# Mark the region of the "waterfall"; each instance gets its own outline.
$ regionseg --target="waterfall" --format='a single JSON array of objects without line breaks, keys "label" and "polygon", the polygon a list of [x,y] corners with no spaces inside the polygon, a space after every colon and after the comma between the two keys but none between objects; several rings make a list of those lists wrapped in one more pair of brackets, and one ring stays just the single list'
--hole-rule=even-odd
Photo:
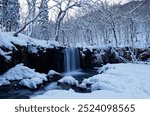
[{"label": "waterfall", "polygon": [[76,71],[78,69],[80,69],[80,59],[79,50],[76,48],[66,48],[64,51],[64,70],[65,72],[69,72]]}]

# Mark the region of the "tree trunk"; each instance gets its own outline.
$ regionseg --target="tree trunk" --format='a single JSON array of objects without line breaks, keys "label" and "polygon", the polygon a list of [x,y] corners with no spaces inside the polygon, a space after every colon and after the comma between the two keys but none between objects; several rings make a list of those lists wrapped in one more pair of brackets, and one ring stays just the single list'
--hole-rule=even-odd
[{"label": "tree trunk", "polygon": [[57,17],[55,31],[55,41],[58,41],[60,32],[60,28],[61,22],[65,16],[66,15],[66,11],[60,11]]},{"label": "tree trunk", "polygon": [[117,48],[118,46],[118,42],[116,32],[115,27],[112,28],[115,41],[115,44]]}]

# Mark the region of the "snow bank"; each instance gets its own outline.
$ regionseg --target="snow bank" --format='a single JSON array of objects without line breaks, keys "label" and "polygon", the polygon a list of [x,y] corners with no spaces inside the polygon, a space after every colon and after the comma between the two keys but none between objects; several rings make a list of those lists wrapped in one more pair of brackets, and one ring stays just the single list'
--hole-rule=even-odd
[{"label": "snow bank", "polygon": [[99,74],[103,73],[109,69],[114,69],[116,68],[112,65],[108,63],[108,64],[105,65],[99,68],[98,67],[98,72]]},{"label": "snow bank", "polygon": [[24,64],[19,64],[14,67],[10,69],[5,73],[2,75],[0,75],[0,78],[4,78],[11,81],[16,80],[29,79],[35,77],[41,78],[41,77],[46,79],[46,75],[45,74],[41,74],[37,72],[36,73],[34,69],[31,69],[25,66],[22,65]]},{"label": "snow bank", "polygon": [[0,86],[6,84],[10,84],[9,81],[13,81],[16,80],[20,81],[19,84],[25,86],[29,87],[30,88],[37,88],[37,85],[43,83],[43,81],[47,81],[46,74],[41,74],[37,72],[36,73],[34,69],[31,69],[25,66],[22,65],[24,64],[19,64],[14,67],[10,69],[5,73],[2,75],[0,75],[0,84],[1,82]]},{"label": "snow bank", "polygon": [[150,65],[142,64],[133,64],[127,63],[129,64],[110,64],[102,68],[105,69],[107,66],[107,70],[104,70],[102,74],[98,74],[94,76],[84,80],[82,84],[79,86],[87,87],[87,84],[92,86],[90,87],[92,91],[91,93],[77,93],[72,91],[60,90],[54,90],[48,91],[42,95],[36,96],[31,98],[44,98],[65,99],[72,99],[76,98],[83,99],[87,98],[90,99],[98,98],[99,99],[103,98],[108,99],[106,98],[116,99],[120,99],[124,98],[128,99],[139,99],[150,98],[150,73],[149,68],[150,70]]},{"label": "snow bank", "polygon": [[67,91],[68,90],[52,90],[45,92],[43,95],[39,95],[30,97],[32,99],[113,99],[111,98],[116,99],[132,98],[135,98],[129,94],[123,94],[125,93],[121,94],[115,93],[112,91],[101,90],[92,92],[93,93],[77,93],[71,90]]},{"label": "snow bank", "polygon": [[64,77],[57,82],[62,83],[66,83],[70,85],[78,85],[78,81],[71,76],[66,76]]},{"label": "snow bank", "polygon": [[40,40],[32,38],[23,34],[19,34],[18,37],[14,37],[13,34],[15,33],[11,32],[1,32],[0,35],[0,46],[3,46],[11,50],[13,50],[11,49],[16,47],[13,45],[13,43],[17,45],[24,46],[26,46],[30,44],[46,48],[53,48],[55,46],[62,46],[58,43],[60,42],[53,42],[55,41],[50,42],[52,41],[47,42],[46,40]]}]

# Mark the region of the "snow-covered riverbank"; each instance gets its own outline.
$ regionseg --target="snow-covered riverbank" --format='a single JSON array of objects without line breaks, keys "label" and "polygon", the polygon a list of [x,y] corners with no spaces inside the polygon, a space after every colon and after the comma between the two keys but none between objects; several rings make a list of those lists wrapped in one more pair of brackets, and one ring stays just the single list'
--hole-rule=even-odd
[{"label": "snow-covered riverbank", "polygon": [[99,74],[84,80],[80,86],[85,87],[86,87],[87,84],[91,84],[91,87],[92,93],[77,93],[72,90],[67,91],[65,90],[54,90],[46,91],[43,95],[33,96],[30,98],[35,99],[39,98],[56,99],[68,99],[66,98],[73,99],[75,98],[80,99],[88,99],[111,98],[115,99],[119,98],[121,99],[124,98],[136,98],[134,99],[141,98],[150,98],[150,65],[140,64],[109,64],[107,65],[106,65],[102,68],[103,72],[102,74]]}]

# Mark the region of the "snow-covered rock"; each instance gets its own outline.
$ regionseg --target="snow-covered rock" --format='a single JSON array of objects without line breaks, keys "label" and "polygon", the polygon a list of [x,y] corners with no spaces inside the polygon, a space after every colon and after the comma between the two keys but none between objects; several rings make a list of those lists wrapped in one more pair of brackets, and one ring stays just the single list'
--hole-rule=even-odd
[{"label": "snow-covered rock", "polygon": [[[53,48],[55,46],[59,46],[61,45],[57,42],[51,41],[47,42],[46,40],[40,40],[32,38],[23,34],[19,34],[18,37],[15,37],[13,36],[14,32],[0,32],[0,46],[6,47],[7,48],[11,50],[14,48],[16,48],[14,45],[14,44],[22,46],[26,46],[30,44],[46,48]],[[33,52],[33,49],[32,50]],[[34,50],[35,52],[35,49]]]},{"label": "snow-covered rock", "polygon": [[28,52],[33,53],[37,53],[38,51],[36,46],[32,45],[28,45]]},{"label": "snow-covered rock", "polygon": [[22,65],[24,64],[19,64],[14,67],[10,69],[5,73],[2,75],[0,75],[0,78],[4,78],[8,80],[12,80],[10,81],[16,80],[29,79],[35,77],[41,78],[41,77],[46,79],[46,74],[41,74],[37,72],[36,73],[34,69],[31,69],[25,66]]},{"label": "snow-covered rock", "polygon": [[64,77],[57,82],[62,83],[66,83],[70,85],[78,85],[78,81],[71,76],[66,76]]},{"label": "snow-covered rock", "polygon": [[14,67],[10,69],[5,73],[2,75],[0,75],[0,86],[8,84],[10,84],[9,80],[10,81],[14,81],[16,80],[20,81],[19,84],[33,89],[37,88],[37,84],[38,85],[43,83],[43,81],[47,81],[46,74],[41,74],[37,72],[36,73],[34,69],[31,69],[25,66],[22,65],[24,64],[19,64]]},{"label": "snow-covered rock", "polygon": [[42,78],[36,77],[34,77],[30,79],[24,79],[19,82],[20,85],[25,86],[31,89],[35,89],[38,87],[36,86],[43,83],[43,81],[47,81],[48,80],[44,77],[45,78],[41,77]]},{"label": "snow-covered rock", "polygon": [[0,86],[5,85],[9,85],[11,83],[9,81],[3,78],[0,78]]},{"label": "snow-covered rock", "polygon": [[50,70],[48,73],[48,77],[51,78],[53,78],[55,76],[61,76],[61,74],[53,70]]}]

